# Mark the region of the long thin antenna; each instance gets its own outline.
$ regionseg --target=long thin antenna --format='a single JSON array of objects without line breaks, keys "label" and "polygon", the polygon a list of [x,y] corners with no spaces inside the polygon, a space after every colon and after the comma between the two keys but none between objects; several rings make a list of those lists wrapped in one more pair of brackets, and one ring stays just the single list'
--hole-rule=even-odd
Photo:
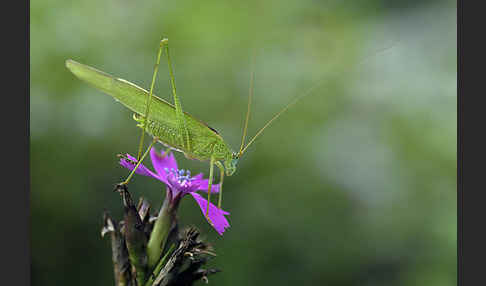
[{"label": "long thin antenna", "polygon": [[[288,104],[280,111],[269,120],[256,134],[242,150],[240,150],[239,155],[241,156],[246,150],[264,130],[274,121],[282,114],[301,99],[306,96],[310,94],[315,89],[322,84],[323,84],[325,79],[321,79],[314,85],[302,94],[298,96]],[[359,61],[357,65],[361,65],[362,64],[372,56],[374,56],[379,53],[383,52],[393,47],[392,45],[385,48],[381,49],[374,53],[368,56],[367,56],[360,61]]]},{"label": "long thin antenna", "polygon": [[304,93],[297,97],[286,106],[279,112],[270,119],[256,134],[243,149],[244,150],[240,151],[240,155],[242,155],[246,150],[262,132],[275,120],[289,108],[296,103],[302,98],[308,95],[316,88],[322,83],[322,79],[321,81],[309,89]]},{"label": "long thin antenna", "polygon": [[241,145],[239,151],[239,156],[240,154],[241,156],[243,147],[244,147],[245,139],[247,132],[248,125],[250,114],[252,98],[253,97],[254,83],[255,65],[256,55],[255,48],[253,51],[252,68],[250,78],[250,86],[249,90],[248,103],[246,116],[241,143]]}]

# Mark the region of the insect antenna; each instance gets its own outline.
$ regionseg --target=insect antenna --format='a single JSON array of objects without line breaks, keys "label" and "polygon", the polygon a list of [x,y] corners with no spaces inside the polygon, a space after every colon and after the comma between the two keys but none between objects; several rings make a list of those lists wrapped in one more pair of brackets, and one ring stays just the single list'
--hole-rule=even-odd
[{"label": "insect antenna", "polygon": [[[320,86],[324,83],[326,79],[325,78],[320,80],[306,91],[295,98],[269,120],[255,135],[243,149],[240,149],[239,156],[241,156],[246,150],[264,130],[274,121],[281,115],[300,100],[304,97],[312,93],[316,88]],[[383,48],[370,55],[366,56],[359,61],[358,61],[357,65],[360,65],[373,56],[377,56],[376,55],[392,48],[396,43],[392,43],[394,44],[384,48]],[[341,73],[334,73],[334,75],[343,73],[345,71],[341,71]]]},{"label": "insect antenna", "polygon": [[293,105],[297,103],[299,100],[308,95],[315,89],[323,83],[319,82],[304,93],[297,97],[292,101],[288,104],[280,111],[269,120],[256,134],[249,142],[240,152],[239,154],[242,155],[246,150],[255,140],[268,126]]},{"label": "insect antenna", "polygon": [[238,155],[240,156],[244,147],[245,139],[247,132],[248,125],[250,114],[252,98],[253,97],[254,83],[255,65],[256,53],[254,49],[253,53],[252,64],[252,68],[250,78],[250,86],[249,90],[248,101],[246,117],[243,132],[241,143],[241,144]]}]

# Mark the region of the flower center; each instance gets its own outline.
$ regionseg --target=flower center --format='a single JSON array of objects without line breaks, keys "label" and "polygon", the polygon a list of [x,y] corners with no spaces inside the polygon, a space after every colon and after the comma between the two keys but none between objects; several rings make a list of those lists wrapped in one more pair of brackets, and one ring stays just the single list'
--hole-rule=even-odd
[{"label": "flower center", "polygon": [[175,183],[177,182],[178,185],[182,187],[187,187],[191,185],[191,182],[196,178],[191,178],[191,174],[189,170],[179,169],[179,170],[172,168],[164,168],[164,170],[167,174],[171,181]]}]

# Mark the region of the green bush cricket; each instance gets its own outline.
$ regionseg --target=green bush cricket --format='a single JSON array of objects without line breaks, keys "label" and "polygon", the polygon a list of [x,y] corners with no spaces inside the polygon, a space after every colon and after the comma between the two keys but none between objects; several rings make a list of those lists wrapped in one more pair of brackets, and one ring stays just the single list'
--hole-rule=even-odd
[{"label": "green bush cricket", "polygon": [[[268,126],[291,106],[315,89],[320,83],[316,84],[305,92],[294,99],[268,121],[245,146],[245,140],[249,119],[253,89],[254,71],[250,78],[250,88],[244,128],[239,152],[234,152],[224,140],[218,132],[202,121],[195,118],[186,112],[183,112],[180,100],[176,93],[175,81],[169,53],[168,39],[164,38],[160,43],[151,85],[149,92],[131,82],[115,77],[91,67],[69,59],[66,62],[66,66],[75,76],[114,98],[135,113],[133,118],[138,122],[137,126],[142,128],[137,159],[137,164],[125,181],[118,185],[127,185],[135,171],[147,155],[154,144],[159,142],[171,149],[181,152],[188,158],[203,161],[209,161],[210,167],[208,190],[208,204],[205,217],[210,221],[208,214],[212,183],[215,164],[220,171],[220,189],[217,207],[221,208],[222,188],[225,173],[228,177],[234,174],[238,161],[252,143]],[[154,95],[153,91],[161,56],[164,50],[167,58],[174,105]],[[145,131],[154,138],[142,156],[142,151]]]},{"label": "green bush cricket", "polygon": [[[139,159],[137,164],[125,181],[119,184],[127,185],[135,171],[144,159],[153,145],[158,141],[169,148],[183,153],[187,158],[210,162],[210,169],[208,190],[210,190],[213,182],[213,170],[215,165],[220,169],[220,189],[218,203],[218,207],[221,208],[223,178],[225,174],[230,177],[235,171],[238,160],[250,144],[244,146],[251,101],[251,91],[242,143],[239,152],[234,152],[215,129],[210,127],[205,123],[182,111],[182,107],[176,92],[174,76],[171,64],[168,43],[168,39],[162,39],[159,47],[150,90],[149,92],[138,86],[125,80],[117,78],[89,66],[77,62],[70,59],[66,61],[66,66],[75,76],[111,96],[134,112],[134,119],[142,129],[137,159]],[[161,55],[164,49],[167,57],[174,101],[174,106],[153,94],[153,90],[160,61]],[[145,131],[155,138],[143,155],[141,155]],[[208,207],[205,212],[208,219],[209,202],[211,192],[208,192]],[[255,136],[250,143],[257,137]]]}]

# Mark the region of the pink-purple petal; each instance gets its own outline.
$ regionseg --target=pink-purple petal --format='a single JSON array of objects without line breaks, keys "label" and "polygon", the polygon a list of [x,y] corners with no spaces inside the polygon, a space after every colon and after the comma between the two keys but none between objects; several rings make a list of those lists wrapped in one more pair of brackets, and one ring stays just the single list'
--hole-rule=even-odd
[{"label": "pink-purple petal", "polygon": [[[222,235],[226,228],[230,226],[225,216],[230,214],[230,213],[218,208],[218,207],[211,203],[209,205],[209,211],[208,215],[210,219],[210,223],[218,233],[218,234]],[[199,206],[204,216],[206,213],[207,205],[208,201],[198,194],[193,192],[189,194],[195,199]]]},{"label": "pink-purple petal", "polygon": [[[202,179],[197,181],[199,185],[196,189],[197,190],[201,190],[207,193],[209,184],[209,180],[207,179]],[[220,184],[215,184],[213,183],[211,187],[211,193],[218,193],[220,189]]]},{"label": "pink-purple petal", "polygon": [[164,154],[166,153],[161,153],[157,152],[155,148],[152,148],[150,152],[150,153],[152,164],[156,172],[158,173],[159,177],[166,179],[167,175],[166,171],[165,173],[165,168],[169,169],[169,170],[173,168],[173,169],[177,170],[178,169],[176,160],[172,152],[171,151],[169,155]]},{"label": "pink-purple petal", "polygon": [[[159,179],[158,175],[149,170],[147,167],[142,164],[141,163],[135,172],[137,174],[138,174],[146,176],[150,176],[154,178]],[[119,163],[124,167],[130,170],[134,170],[135,164],[133,164],[125,159],[121,158]],[[131,156],[130,154],[126,154],[127,158],[136,163],[138,162],[135,157]]]},{"label": "pink-purple petal", "polygon": [[203,178],[203,173],[200,173],[192,177],[194,181],[195,180],[202,180]]},{"label": "pink-purple petal", "polygon": [[[152,148],[150,152],[151,159],[156,173],[152,171],[142,164],[137,168],[136,173],[141,175],[153,177],[165,183],[173,193],[173,197],[179,196],[180,197],[189,193],[197,202],[204,216],[205,215],[208,201],[194,191],[201,190],[207,192],[209,179],[203,179],[203,174],[200,173],[193,177],[188,181],[183,176],[180,182],[177,173],[178,172],[177,163],[173,154],[171,153],[166,156],[162,155]],[[209,222],[220,235],[230,226],[225,216],[230,214],[211,203],[210,202],[209,206]],[[124,167],[130,170],[133,170],[137,161],[133,156],[126,154],[126,155],[129,160],[124,159],[120,159],[120,164]],[[211,190],[212,193],[218,193],[220,190],[220,184],[213,184]],[[175,169],[169,176],[167,170]]]}]

